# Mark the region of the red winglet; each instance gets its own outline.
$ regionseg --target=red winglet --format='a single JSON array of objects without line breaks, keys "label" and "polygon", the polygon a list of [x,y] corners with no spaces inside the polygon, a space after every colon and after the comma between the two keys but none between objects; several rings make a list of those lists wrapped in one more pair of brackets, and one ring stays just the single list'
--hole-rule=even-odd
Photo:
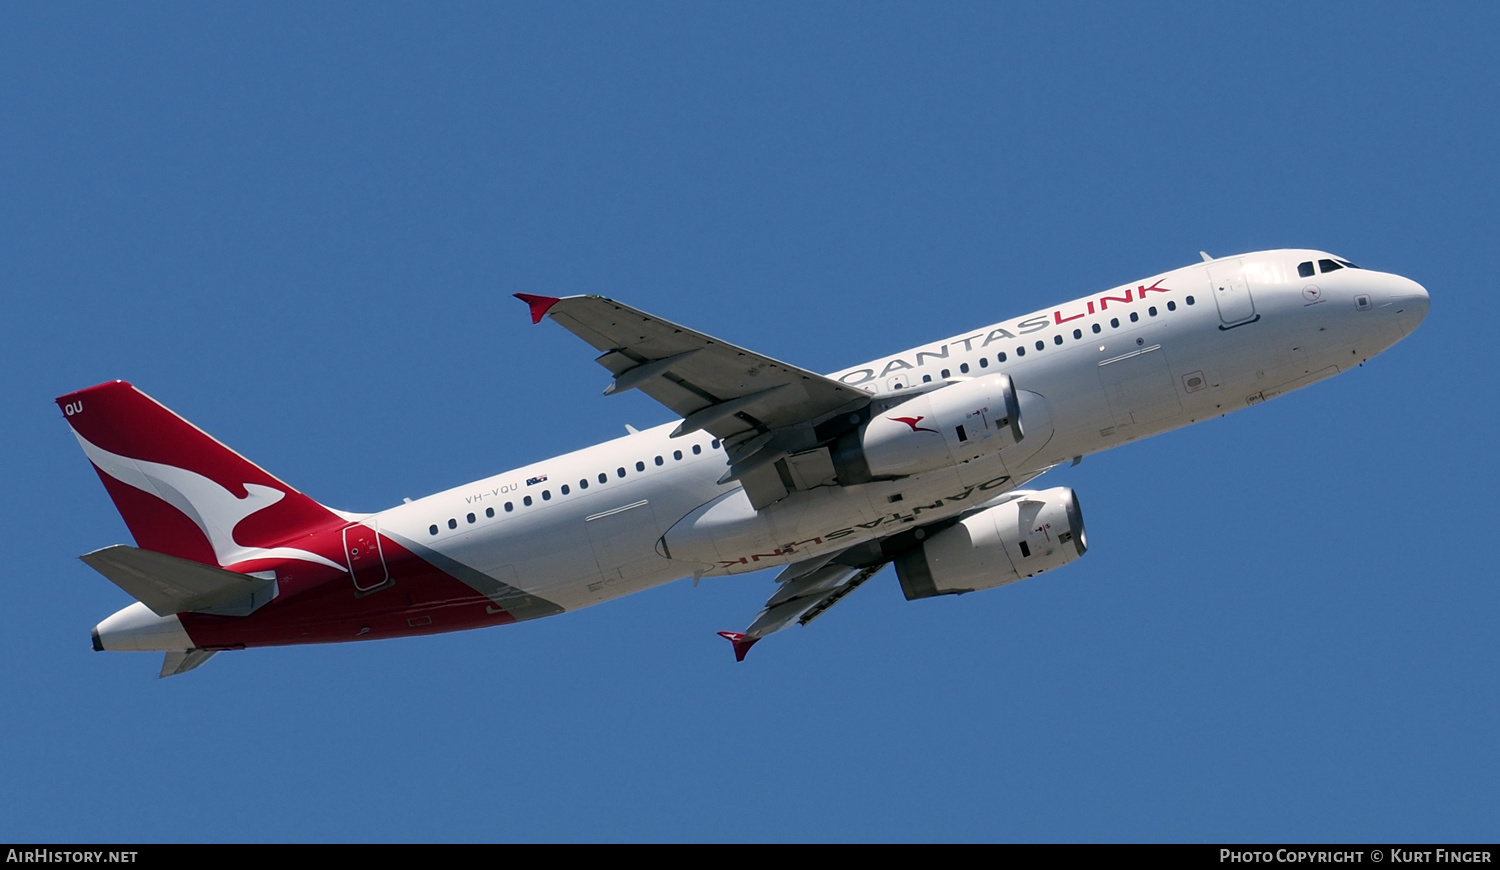
[{"label": "red winglet", "polygon": [[743,660],[750,649],[760,638],[752,638],[746,639],[746,635],[740,632],[720,631],[718,635],[730,641],[733,645],[737,663]]},{"label": "red winglet", "polygon": [[551,307],[561,300],[556,297],[551,297],[518,293],[513,295],[529,305],[532,319],[534,324],[539,323]]}]

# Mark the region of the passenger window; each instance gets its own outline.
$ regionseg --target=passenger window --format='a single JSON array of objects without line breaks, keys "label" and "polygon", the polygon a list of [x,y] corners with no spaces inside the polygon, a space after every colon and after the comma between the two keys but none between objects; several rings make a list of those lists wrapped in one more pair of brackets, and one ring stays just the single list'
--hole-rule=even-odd
[{"label": "passenger window", "polygon": [[1040,351],[1044,349],[1045,345],[1043,341],[1039,340],[1035,342],[1036,350]]},{"label": "passenger window", "polygon": [[607,482],[607,473],[598,473],[598,480],[601,485]]},{"label": "passenger window", "polygon": [[1064,338],[1060,335],[1054,335],[1054,344],[1059,346],[1063,344]]},{"label": "passenger window", "polygon": [[692,447],[692,452],[695,456],[701,454],[701,445],[694,444]]},{"label": "passenger window", "polygon": [[659,467],[664,464],[663,456],[657,455],[654,459],[655,464]]},{"label": "passenger window", "polygon": [[1007,359],[1007,355],[1003,352],[999,352],[997,356],[997,362],[1004,363]]},{"label": "passenger window", "polygon": [[960,373],[968,373],[970,367],[968,363],[964,363],[960,365]]},{"label": "passenger window", "polygon": [[1109,321],[1112,328],[1118,328],[1120,324],[1118,318],[1113,318]]},{"label": "passenger window", "polygon": [[932,380],[932,375],[923,375],[922,380],[923,383],[930,383]]},{"label": "passenger window", "polygon": [[550,500],[551,496],[550,495],[550,490],[544,490],[542,493],[542,500]]},{"label": "passenger window", "polygon": [[623,479],[626,475],[626,469],[623,467],[619,467],[617,470],[617,476]]},{"label": "passenger window", "polygon": [[507,512],[512,512],[514,508],[513,502],[507,501],[504,505],[504,510]]},{"label": "passenger window", "polygon": [[587,479],[580,479],[579,484],[579,489],[582,490],[587,489],[589,484]]},{"label": "passenger window", "polygon": [[1156,306],[1152,306],[1148,308],[1148,315],[1153,317],[1157,316],[1158,312]]},{"label": "passenger window", "polygon": [[1073,332],[1073,339],[1077,340],[1082,338],[1082,331],[1079,329],[1075,329]]},{"label": "passenger window", "polygon": [[950,377],[950,369],[943,369],[940,373],[941,377],[945,379]]},{"label": "passenger window", "polygon": [[456,519],[450,518],[447,523],[450,530],[457,528],[457,523]]},{"label": "passenger window", "polygon": [[711,448],[717,450],[720,446],[720,442],[718,439],[714,439],[711,443]]},{"label": "passenger window", "polygon": [[1327,273],[1344,268],[1333,260],[1325,259],[1320,259],[1318,265],[1320,272]]},{"label": "passenger window", "polygon": [[526,506],[530,506],[533,504],[533,500],[531,496],[528,495],[523,498],[523,504]]},{"label": "passenger window", "polygon": [[468,523],[472,524],[476,521],[476,517],[474,513],[469,513],[466,517]]},{"label": "passenger window", "polygon": [[674,460],[679,461],[683,459],[682,451],[676,449],[673,454]]},{"label": "passenger window", "polygon": [[568,485],[565,484],[560,486],[560,493],[565,496],[570,493],[570,489]]},{"label": "passenger window", "polygon": [[431,535],[437,535],[439,531],[439,527],[435,524],[432,524],[429,529]]},{"label": "passenger window", "polygon": [[1023,357],[1026,351],[1024,346],[1018,346],[1016,349],[1016,355],[1019,357]]},{"label": "passenger window", "polygon": [[1176,311],[1176,305],[1175,301],[1168,301],[1167,306],[1167,311]]},{"label": "passenger window", "polygon": [[1130,315],[1131,322],[1138,322],[1139,318],[1138,312],[1132,312]]},{"label": "passenger window", "polygon": [[1189,295],[1184,299],[1187,305],[1191,306],[1195,304],[1195,300],[1193,296]]},{"label": "passenger window", "polygon": [[1098,334],[1102,331],[1101,327],[1098,323],[1092,324],[1092,333]]},{"label": "passenger window", "polygon": [[1299,276],[1304,278],[1314,276],[1314,267],[1312,261],[1306,261],[1298,264],[1298,270]]},{"label": "passenger window", "polygon": [[490,508],[486,508],[485,514],[487,518],[493,518],[495,515],[495,511],[493,507],[488,507]]},{"label": "passenger window", "polygon": [[643,461],[638,461],[635,465],[637,472],[643,472],[645,469],[645,465]]},{"label": "passenger window", "polygon": [[987,368],[989,364],[987,357],[982,357],[979,361],[980,368]]}]

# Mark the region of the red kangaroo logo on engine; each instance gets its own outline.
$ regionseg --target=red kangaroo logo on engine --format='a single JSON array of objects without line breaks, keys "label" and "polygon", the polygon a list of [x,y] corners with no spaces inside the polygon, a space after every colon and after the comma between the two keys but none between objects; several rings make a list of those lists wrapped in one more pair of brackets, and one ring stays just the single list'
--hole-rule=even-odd
[{"label": "red kangaroo logo on engine", "polygon": [[899,417],[887,418],[893,421],[903,423],[909,426],[913,432],[921,431],[932,432],[938,435],[937,431],[926,427],[920,427],[916,424],[926,418],[921,415],[916,417]]}]

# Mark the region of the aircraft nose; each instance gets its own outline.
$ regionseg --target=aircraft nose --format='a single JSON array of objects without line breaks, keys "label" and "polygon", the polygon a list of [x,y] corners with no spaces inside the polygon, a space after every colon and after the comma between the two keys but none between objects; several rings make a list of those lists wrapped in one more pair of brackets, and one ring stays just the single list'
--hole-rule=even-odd
[{"label": "aircraft nose", "polygon": [[1429,294],[1423,286],[1409,279],[1401,278],[1401,285],[1392,295],[1392,302],[1405,333],[1410,333],[1424,320],[1429,308]]}]

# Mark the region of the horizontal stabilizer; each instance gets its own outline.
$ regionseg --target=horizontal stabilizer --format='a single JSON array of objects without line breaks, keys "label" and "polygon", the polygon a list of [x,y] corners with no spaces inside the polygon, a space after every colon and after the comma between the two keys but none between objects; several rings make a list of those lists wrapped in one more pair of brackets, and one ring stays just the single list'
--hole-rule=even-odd
[{"label": "horizontal stabilizer", "polygon": [[205,663],[216,654],[219,650],[191,649],[191,650],[167,652],[158,678],[163,678],[184,673],[200,666]]},{"label": "horizontal stabilizer", "polygon": [[236,573],[190,560],[125,545],[115,545],[80,556],[82,560],[160,616],[168,616],[183,612],[213,612],[221,615],[240,616],[247,615],[273,598],[276,593],[276,584],[273,578]]}]

